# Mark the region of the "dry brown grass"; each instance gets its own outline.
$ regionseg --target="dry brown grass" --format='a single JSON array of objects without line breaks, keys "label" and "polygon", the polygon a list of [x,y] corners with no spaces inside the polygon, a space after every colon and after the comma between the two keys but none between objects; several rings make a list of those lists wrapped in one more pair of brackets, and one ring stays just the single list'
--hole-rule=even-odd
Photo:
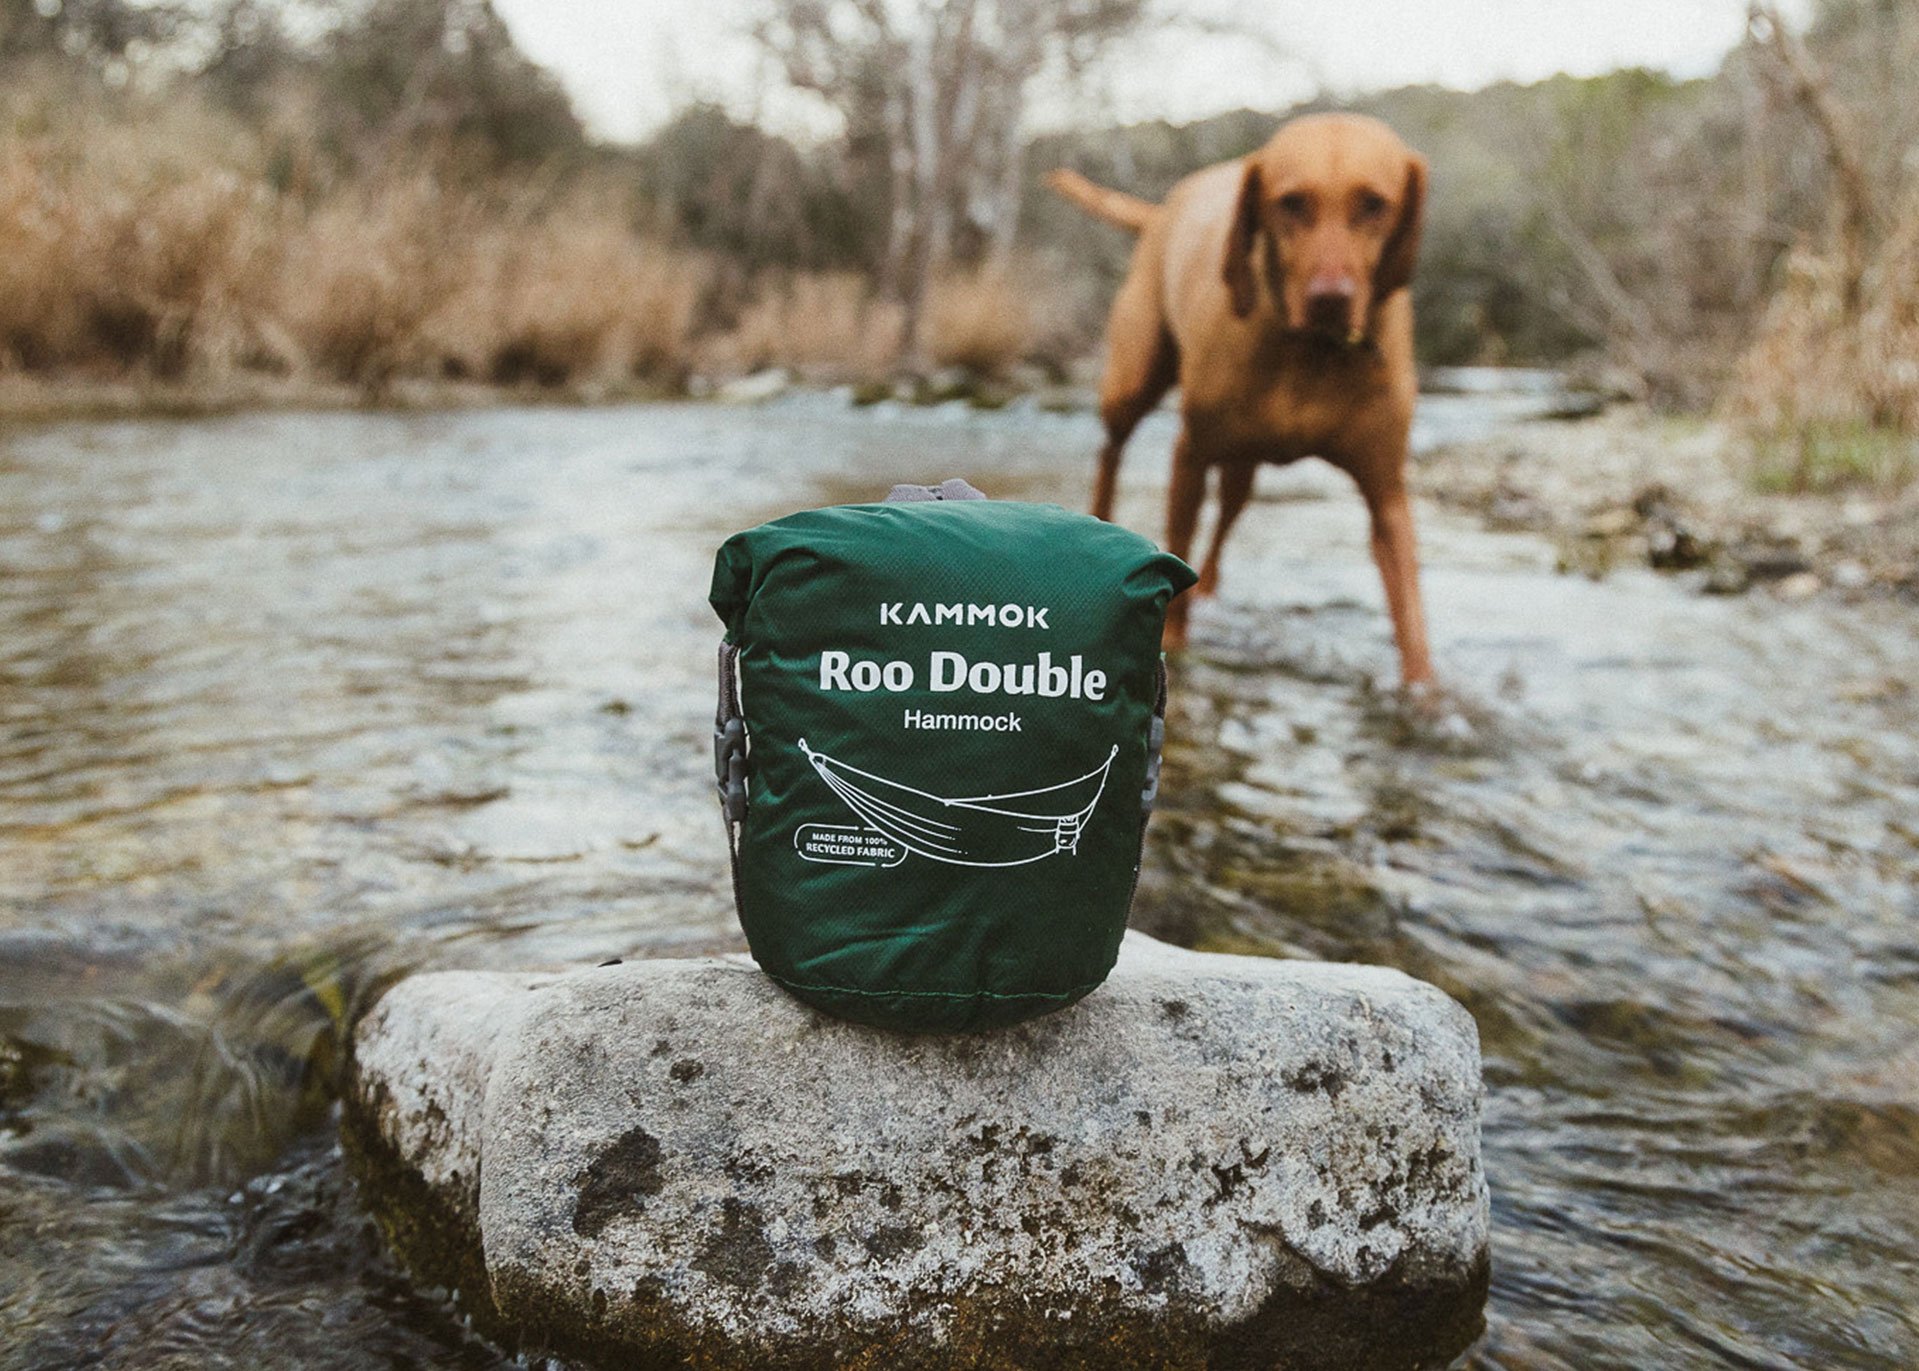
[{"label": "dry brown grass", "polygon": [[501,206],[499,197],[450,188],[426,171],[333,191],[310,208],[223,168],[170,179],[158,171],[126,177],[91,162],[74,163],[21,144],[0,143],[0,372],[118,374],[174,379],[261,372],[346,382],[377,391],[399,377],[470,378],[508,384],[679,378],[691,364],[695,314],[709,269],[701,258],[646,241],[605,207],[566,201],[539,214]]},{"label": "dry brown grass", "polygon": [[50,172],[46,154],[17,147],[0,150],[0,368],[19,369],[139,365],[164,378],[234,362],[256,349],[252,321],[256,299],[270,284],[274,238],[271,210],[253,189],[225,171],[204,171],[180,182],[145,181],[119,185],[93,174],[61,175]]},{"label": "dry brown grass", "polygon": [[936,365],[961,367],[979,376],[1001,376],[1027,356],[1035,338],[1034,294],[1015,272],[981,272],[950,275],[935,284],[928,304],[927,354]]},{"label": "dry brown grass", "polygon": [[[376,395],[401,382],[467,381],[503,385],[616,387],[635,380],[677,386],[696,370],[725,375],[781,365],[811,380],[876,379],[898,371],[901,309],[853,271],[743,278],[708,256],[667,246],[634,229],[629,191],[606,182],[559,190],[535,176],[513,183],[457,180],[428,164],[329,186],[310,170],[321,163],[281,124],[254,135],[187,101],[170,108],[65,108],[56,89],[35,99],[0,90],[0,374],[135,384],[270,378],[276,383],[348,385]],[[932,363],[996,377],[1030,355],[1058,311],[1016,274],[957,273],[937,282],[927,305],[926,350]]]},{"label": "dry brown grass", "polygon": [[419,175],[337,195],[294,224],[285,238],[282,279],[272,305],[301,353],[301,365],[322,375],[378,389],[397,376],[432,371],[440,359],[427,336],[427,323],[454,297],[472,268],[472,245],[478,225],[471,203],[443,189],[431,176]]},{"label": "dry brown grass", "polygon": [[682,379],[689,364],[698,304],[708,269],[702,258],[638,238],[614,205],[581,196],[546,209],[496,212],[467,237],[460,282],[425,328],[448,372],[501,384],[619,383],[634,377],[670,382]]},{"label": "dry brown grass", "polygon": [[[731,326],[707,336],[697,347],[699,366],[715,373],[737,375],[778,366],[815,381],[877,380],[900,371],[901,306],[876,294],[868,280],[854,271],[784,275],[760,283]],[[1067,310],[1061,294],[1028,288],[1018,275],[961,272],[937,280],[929,298],[926,325],[926,355],[935,366],[963,368],[981,377],[999,377],[1032,353],[1048,327],[1058,327]]]},{"label": "dry brown grass", "polygon": [[255,298],[269,283],[277,232],[271,200],[259,178],[244,169],[258,151],[246,134],[187,99],[111,108],[77,96],[70,83],[49,77],[15,83],[0,93],[0,370],[139,368],[161,378],[230,365],[259,349],[251,327]]},{"label": "dry brown grass", "polygon": [[75,271],[77,254],[70,203],[43,176],[35,158],[23,148],[9,148],[0,158],[0,370],[66,365],[84,351],[86,300],[93,284]]},{"label": "dry brown grass", "polygon": [[1769,305],[1753,343],[1742,359],[1728,407],[1753,430],[1761,461],[1759,478],[1770,487],[1812,489],[1855,484],[1897,489],[1919,475],[1919,285],[1919,191],[1907,198],[1895,226],[1871,262],[1858,312],[1846,311],[1837,263],[1806,251],[1795,252],[1787,263],[1783,284]]},{"label": "dry brown grass", "polygon": [[346,383],[377,393],[398,379],[471,379],[516,385],[682,379],[692,362],[696,315],[711,269],[699,256],[666,248],[635,232],[612,195],[582,192],[554,199],[550,187],[454,182],[429,165],[331,188],[267,171],[314,161],[296,143],[276,150],[190,102],[106,110],[96,102],[68,104],[62,87],[0,92],[0,374],[148,381],[220,381],[254,375]]},{"label": "dry brown grass", "polygon": [[716,372],[739,374],[777,365],[818,380],[869,378],[888,374],[897,364],[901,314],[894,303],[875,298],[868,283],[855,272],[829,272],[784,276],[763,282],[734,325],[707,340],[700,352],[703,365]]}]

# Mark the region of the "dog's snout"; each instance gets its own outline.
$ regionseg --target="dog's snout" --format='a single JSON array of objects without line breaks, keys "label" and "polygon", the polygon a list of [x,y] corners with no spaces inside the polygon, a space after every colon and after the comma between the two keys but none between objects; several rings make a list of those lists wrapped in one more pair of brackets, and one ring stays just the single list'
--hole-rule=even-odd
[{"label": "dog's snout", "polygon": [[1356,292],[1358,283],[1352,274],[1343,269],[1320,269],[1308,283],[1308,294],[1310,299],[1333,298],[1350,301]]},{"label": "dog's snout", "polygon": [[1314,274],[1307,284],[1306,299],[1308,321],[1311,327],[1344,334],[1350,328],[1358,285],[1355,278],[1343,270],[1323,270]]}]

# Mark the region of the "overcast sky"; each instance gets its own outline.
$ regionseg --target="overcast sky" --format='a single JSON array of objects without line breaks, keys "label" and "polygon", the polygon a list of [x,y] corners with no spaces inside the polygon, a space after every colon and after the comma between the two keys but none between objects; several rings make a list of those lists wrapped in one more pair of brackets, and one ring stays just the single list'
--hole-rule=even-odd
[{"label": "overcast sky", "polygon": [[[1057,94],[1039,101],[1035,121],[1053,125],[1088,118],[1189,120],[1236,107],[1275,109],[1320,89],[1343,93],[1419,81],[1470,89],[1502,79],[1533,80],[1562,71],[1588,75],[1623,65],[1648,65],[1691,76],[1710,72],[1741,33],[1747,0],[1244,0],[1185,0],[1183,11],[1256,25],[1272,39],[1264,44],[1174,29],[1136,41],[1108,62],[1094,89],[1069,101]],[[595,133],[618,140],[643,136],[689,100],[710,98],[796,135],[831,132],[831,125],[809,100],[781,91],[744,32],[758,0],[495,0],[524,50],[558,74]],[[1810,0],[1787,0],[1788,14],[1803,14]]]}]

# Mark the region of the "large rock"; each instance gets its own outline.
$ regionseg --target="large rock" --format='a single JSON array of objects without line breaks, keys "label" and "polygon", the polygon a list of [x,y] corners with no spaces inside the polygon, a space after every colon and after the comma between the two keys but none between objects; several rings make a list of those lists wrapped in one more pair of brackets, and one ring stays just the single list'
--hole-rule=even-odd
[{"label": "large rock", "polygon": [[349,1135],[387,1230],[421,1278],[452,1286],[497,1336],[596,1363],[696,1367],[1415,1367],[1444,1364],[1478,1332],[1487,1278],[1488,1207],[1477,1136],[1482,1095],[1475,1024],[1442,992],[1392,970],[1188,953],[1130,934],[1118,968],[1103,989],[1064,1012],[990,1035],[917,1039],[842,1024],[794,1002],[741,958],[638,962],[547,978],[459,972],[417,976],[392,990],[358,1030]]}]

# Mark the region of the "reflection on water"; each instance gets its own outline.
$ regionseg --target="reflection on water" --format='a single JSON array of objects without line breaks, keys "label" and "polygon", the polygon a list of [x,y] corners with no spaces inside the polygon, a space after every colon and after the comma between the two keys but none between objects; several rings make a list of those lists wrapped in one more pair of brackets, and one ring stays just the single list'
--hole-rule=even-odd
[{"label": "reflection on water", "polygon": [[[343,1176],[328,1131],[341,1025],[407,969],[578,961],[729,946],[734,935],[709,784],[710,553],[725,533],[782,511],[960,473],[996,494],[1082,502],[1096,426],[1086,417],[863,413],[804,398],[756,412],[684,407],[63,425],[0,438],[0,1366],[497,1366],[427,1292],[410,1292],[385,1263]],[[1357,501],[1328,471],[1268,472],[1176,678],[1172,754],[1135,922],[1199,947],[1389,962],[1439,983],[1473,1009],[1485,1038],[1497,1248],[1491,1326],[1478,1367],[1905,1365],[1919,1358],[1919,896],[1919,653],[1907,611],[1704,599],[1637,573],[1598,584],[1555,575],[1545,546],[1429,511],[1423,528],[1436,639],[1457,707],[1437,717],[1409,712],[1377,685],[1394,667]],[[1122,516],[1153,530],[1171,428],[1162,415],[1135,440]],[[1421,431],[1442,438],[1509,413],[1512,396],[1429,400]]]}]

